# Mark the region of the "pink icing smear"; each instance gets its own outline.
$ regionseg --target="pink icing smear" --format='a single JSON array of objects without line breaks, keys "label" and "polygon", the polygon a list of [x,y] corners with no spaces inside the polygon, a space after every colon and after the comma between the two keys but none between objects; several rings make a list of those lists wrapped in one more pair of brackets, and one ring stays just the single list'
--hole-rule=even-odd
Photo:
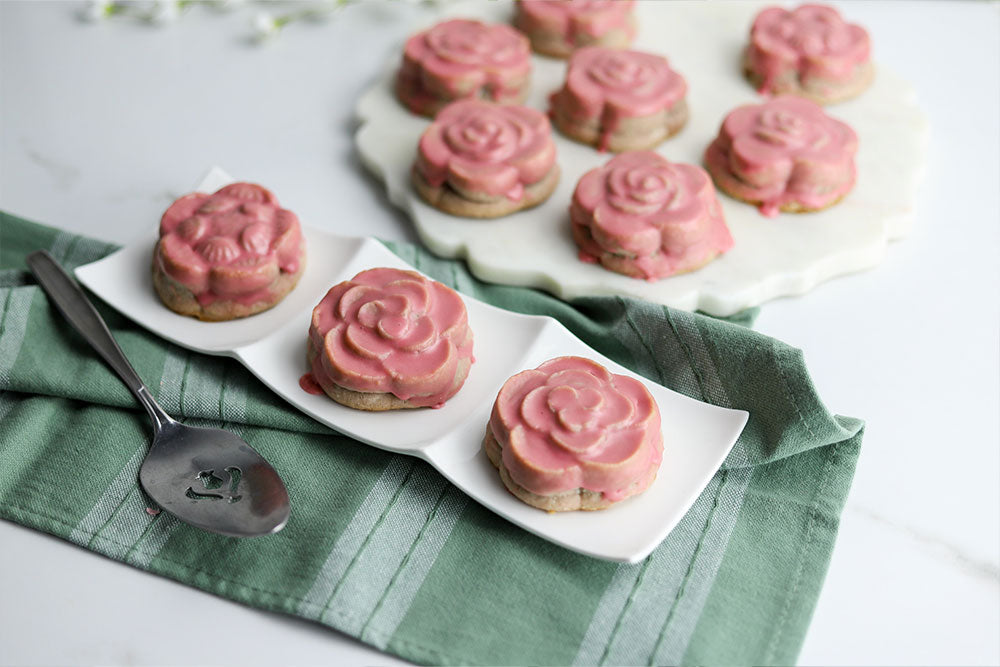
[{"label": "pink icing smear", "polygon": [[599,364],[580,357],[560,357],[546,362],[535,369],[522,372],[508,379],[500,390],[492,411],[489,427],[502,448],[503,463],[515,482],[534,494],[549,495],[580,488],[602,493],[608,500],[617,501],[630,494],[630,487],[639,480],[649,479],[662,460],[663,444],[659,411],[654,399],[642,383],[626,376],[612,374]]},{"label": "pink icing smear", "polygon": [[301,389],[307,393],[314,395],[323,395],[323,391],[322,388],[316,380],[312,373],[306,373],[301,376],[300,377],[298,382]]},{"label": "pink icing smear", "polygon": [[626,30],[630,39],[634,36],[634,25],[628,20],[634,8],[634,0],[522,0],[516,3],[518,14],[518,26],[527,31],[532,31],[541,28],[555,31],[561,34],[568,44],[578,44],[584,37],[589,37],[590,41],[616,29]]},{"label": "pink icing smear", "polygon": [[607,253],[613,254],[624,272],[637,277],[654,280],[699,267],[714,256],[731,248],[733,242],[711,181],[706,172],[697,166],[671,162],[652,151],[630,151],[616,156],[603,166],[586,173],[579,181],[573,195],[570,212],[575,238],[583,253],[607,262]]},{"label": "pink icing smear", "polygon": [[175,201],[162,216],[159,229],[160,237],[156,258],[165,273],[191,291],[200,304],[207,305],[221,298],[247,304],[268,298],[270,285],[283,273],[295,273],[299,268],[303,241],[299,221],[295,214],[280,207],[277,200],[270,191],[258,185],[240,182],[227,185],[213,194],[197,193],[188,194]]},{"label": "pink icing smear", "polygon": [[352,279],[335,285],[314,309],[309,334],[312,348],[320,352],[311,362],[311,375],[321,387],[341,386],[355,391],[390,393],[417,406],[438,407],[461,388],[463,382],[456,382],[459,364],[472,364],[473,342],[464,303],[454,290],[414,272],[388,268],[377,268],[361,272]]},{"label": "pink icing smear", "polygon": [[765,93],[773,92],[775,82],[792,74],[804,82],[810,79],[845,82],[851,78],[857,67],[870,61],[870,40],[867,32],[858,25],[846,23],[834,7],[808,3],[790,11],[779,7],[772,7],[762,10],[755,19],[751,28],[750,45],[747,51],[747,65],[764,80],[760,92]]},{"label": "pink icing smear", "polygon": [[539,182],[550,172],[556,161],[556,151],[548,118],[539,111],[521,106],[504,106],[476,100],[464,100],[450,104],[441,111],[420,138],[415,168],[431,186],[440,187],[446,183],[460,192],[473,192],[505,197],[518,202],[524,196],[524,187]]},{"label": "pink icing smear", "polygon": [[527,38],[509,26],[501,24],[489,24],[467,19],[452,19],[438,24],[409,38],[405,45],[402,65],[398,75],[397,90],[403,103],[416,113],[428,114],[443,100],[453,100],[483,95],[499,103],[516,102],[529,80],[531,70],[530,45]]},{"label": "pink icing smear", "polygon": [[687,87],[684,78],[671,69],[666,58],[649,53],[593,47],[587,47],[574,52],[569,62],[565,84],[552,101],[553,105],[558,105],[567,114],[581,121],[600,119],[604,143],[623,118],[647,116],[670,109],[686,95]]},{"label": "pink icing smear", "polygon": [[705,152],[705,163],[719,187],[737,198],[757,203],[762,213],[773,217],[784,204],[796,203],[808,209],[821,209],[841,198],[853,187],[856,177],[854,157],[858,148],[858,137],[848,125],[829,116],[814,102],[786,95],[761,104],[738,107],[726,117],[717,137]]}]

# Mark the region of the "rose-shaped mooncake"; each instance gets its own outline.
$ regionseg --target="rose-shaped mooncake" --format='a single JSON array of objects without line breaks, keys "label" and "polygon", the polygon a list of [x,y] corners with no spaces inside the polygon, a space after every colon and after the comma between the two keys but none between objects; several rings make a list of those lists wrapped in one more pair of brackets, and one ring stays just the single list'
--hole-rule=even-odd
[{"label": "rose-shaped mooncake", "polygon": [[848,125],[830,117],[816,104],[803,98],[786,96],[757,105],[748,105],[737,108],[726,117],[718,135],[706,151],[705,163],[718,188],[735,198],[759,206],[763,215],[774,216],[780,211],[803,212],[819,210],[835,204],[853,187],[856,175],[854,157],[858,148],[857,135]]},{"label": "rose-shaped mooncake", "polygon": [[599,46],[613,48],[627,48],[635,37],[634,0],[522,0],[515,3],[516,13],[514,21],[515,26],[529,37],[532,47],[536,52],[553,57],[564,58],[572,54],[575,49],[588,46]]},{"label": "rose-shaped mooncake", "polygon": [[649,53],[589,47],[575,51],[570,60],[564,85],[551,99],[551,116],[556,127],[564,134],[578,141],[616,152],[652,148],[681,129],[687,119],[687,107],[684,99],[687,88],[684,78],[670,68],[666,58]]},{"label": "rose-shaped mooncake", "polygon": [[494,404],[483,446],[509,491],[527,504],[550,511],[599,510],[644,491],[654,480],[662,459],[663,445],[659,409],[643,383],[626,376],[613,374],[592,360],[578,357],[558,357],[507,379]]},{"label": "rose-shaped mooncake", "polygon": [[480,218],[498,217],[539,204],[552,193],[560,177],[549,119],[537,110],[519,106],[506,106],[475,100],[465,100],[453,103],[442,110],[420,138],[417,157],[412,172],[412,181],[416,190],[425,201],[439,209],[455,215]]},{"label": "rose-shaped mooncake", "polygon": [[307,354],[312,377],[324,392],[339,403],[359,409],[376,411],[402,408],[439,407],[462,387],[473,361],[473,338],[464,303],[454,290],[414,272],[388,268],[376,268],[361,272],[353,278],[332,287],[312,312]]},{"label": "rose-shaped mooncake", "polygon": [[671,163],[654,151],[620,153],[603,166],[587,172],[578,182],[570,208],[573,235],[583,261],[597,261],[610,270],[651,281],[699,268],[732,247],[733,243],[711,180],[704,170],[694,165]]},{"label": "rose-shaped mooncake", "polygon": [[864,91],[871,82],[875,71],[870,59],[870,40],[864,28],[844,21],[836,9],[828,6],[809,4],[790,11],[779,7],[764,8],[756,17],[751,28],[750,43],[744,55],[744,70],[747,77],[763,94],[793,94],[805,97],[821,104],[835,103],[854,97]]},{"label": "rose-shaped mooncake", "polygon": [[484,98],[506,104],[519,104],[525,100],[530,86],[531,61],[529,43],[523,35],[509,26],[500,24],[485,24],[475,20],[453,19],[438,24],[426,31],[410,37],[405,46],[402,64],[396,79],[396,96],[411,112],[432,117],[443,107],[454,100],[469,98]]},{"label": "rose-shaped mooncake", "polygon": [[193,193],[176,200],[162,216],[152,267],[154,286],[162,301],[174,311],[204,320],[217,321],[245,317],[270,308],[280,301],[296,284],[305,267],[305,245],[297,215],[281,207],[273,194],[261,186],[249,183],[232,183],[211,194]]}]

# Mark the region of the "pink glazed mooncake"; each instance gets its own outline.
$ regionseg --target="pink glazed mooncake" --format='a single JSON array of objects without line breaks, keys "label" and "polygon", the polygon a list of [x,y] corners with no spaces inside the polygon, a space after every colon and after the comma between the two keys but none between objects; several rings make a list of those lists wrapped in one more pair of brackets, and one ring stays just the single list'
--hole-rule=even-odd
[{"label": "pink glazed mooncake", "polygon": [[680,130],[687,121],[688,111],[685,99],[687,88],[684,78],[670,67],[666,58],[650,53],[593,47],[588,47],[575,52],[569,60],[564,86],[551,97],[551,116],[554,124],[562,133],[578,141],[596,146],[600,150],[620,151],[651,149]]},{"label": "pink glazed mooncake", "polygon": [[727,226],[711,180],[705,171],[697,166],[670,162],[652,150],[621,153],[601,167],[589,171],[579,181],[573,195],[570,211],[573,235],[583,261],[598,262],[607,269],[630,276],[651,281],[698,269],[733,246],[733,240]]},{"label": "pink glazed mooncake", "polygon": [[780,212],[805,212],[821,210],[837,203],[852,189],[856,179],[855,155],[858,149],[857,135],[848,125],[829,116],[815,103],[801,97],[785,96],[757,105],[742,106],[729,113],[724,120],[717,137],[707,149],[704,161],[718,188],[734,198],[758,206],[764,215],[771,217]]},{"label": "pink glazed mooncake", "polygon": [[451,104],[441,111],[419,139],[415,163],[411,171],[411,182],[422,199],[432,206],[453,215],[477,218],[496,218],[539,204],[551,195],[558,182],[560,171],[556,159],[556,148],[548,118],[538,110],[522,106],[500,105],[478,100],[463,100]]},{"label": "pink glazed mooncake", "polygon": [[154,287],[163,302],[174,311],[204,320],[217,321],[246,317],[273,307],[296,285],[305,267],[305,244],[297,215],[280,207],[276,198],[270,191],[258,185],[240,182],[227,185],[213,194],[193,193],[176,200],[162,216],[152,267]]},{"label": "pink glazed mooncake", "polygon": [[635,36],[634,0],[522,0],[515,3],[515,13],[514,25],[530,39],[533,50],[544,55],[559,58],[567,58],[575,49],[588,46],[597,46],[613,48],[628,48]]},{"label": "pink glazed mooncake", "polygon": [[869,86],[874,76],[869,35],[862,26],[846,23],[834,7],[808,3],[790,11],[776,6],[764,9],[755,17],[750,34],[750,43],[744,54],[744,73],[762,94],[792,94],[808,98],[820,104],[830,104],[856,97]]},{"label": "pink glazed mooncake", "polygon": [[613,374],[594,360],[569,356],[548,360],[535,369],[515,374],[504,383],[495,401],[482,447],[509,491],[525,503],[548,511],[601,510],[646,490],[654,480],[662,460],[663,446],[660,412],[651,394],[641,382],[626,376]]},{"label": "pink glazed mooncake", "polygon": [[308,336],[307,357],[312,378],[326,394],[339,403],[361,410],[379,411],[403,408],[440,407],[462,387],[473,361],[473,337],[464,303],[454,290],[415,272],[389,268],[375,268],[360,272],[352,279],[333,286],[313,310]]},{"label": "pink glazed mooncake", "polygon": [[461,99],[485,99],[504,104],[519,104],[526,99],[530,85],[531,63],[529,42],[523,35],[509,26],[501,24],[489,24],[467,19],[451,19],[409,38],[405,45],[402,63],[396,79],[396,93],[398,98],[411,112],[431,117],[450,102]]}]

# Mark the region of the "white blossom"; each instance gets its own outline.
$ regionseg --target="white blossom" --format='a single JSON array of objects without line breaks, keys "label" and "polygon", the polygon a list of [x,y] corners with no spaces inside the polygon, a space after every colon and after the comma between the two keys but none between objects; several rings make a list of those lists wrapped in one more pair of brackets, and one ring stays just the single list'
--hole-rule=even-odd
[{"label": "white blossom", "polygon": [[108,16],[112,13],[113,3],[109,0],[88,0],[80,13],[80,19],[90,22],[96,22]]},{"label": "white blossom", "polygon": [[181,3],[177,0],[156,0],[148,17],[151,22],[161,25],[165,25],[173,22],[180,16],[181,8]]},{"label": "white blossom", "polygon": [[267,39],[275,35],[280,30],[281,26],[277,20],[270,14],[265,12],[259,12],[253,18],[252,24],[256,38],[259,40]]}]

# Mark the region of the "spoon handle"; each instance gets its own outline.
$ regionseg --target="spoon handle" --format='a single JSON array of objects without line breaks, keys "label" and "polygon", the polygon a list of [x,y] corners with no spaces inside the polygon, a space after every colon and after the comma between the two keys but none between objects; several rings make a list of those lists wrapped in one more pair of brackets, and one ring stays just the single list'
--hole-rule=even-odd
[{"label": "spoon handle", "polygon": [[26,258],[27,265],[51,300],[66,319],[98,353],[142,404],[159,428],[173,421],[154,401],[150,392],[127,359],[99,314],[80,287],[44,249],[29,254]]}]

